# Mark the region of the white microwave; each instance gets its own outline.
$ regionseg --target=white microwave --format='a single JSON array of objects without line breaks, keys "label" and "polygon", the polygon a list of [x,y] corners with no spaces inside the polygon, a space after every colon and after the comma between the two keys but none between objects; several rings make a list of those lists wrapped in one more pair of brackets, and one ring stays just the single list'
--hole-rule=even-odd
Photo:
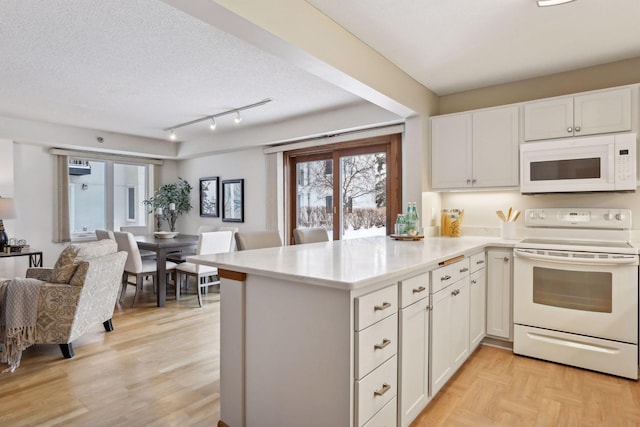
[{"label": "white microwave", "polygon": [[617,191],[636,191],[636,133],[630,133],[568,139],[554,140],[542,142],[520,144],[520,188],[522,194],[576,192]]}]

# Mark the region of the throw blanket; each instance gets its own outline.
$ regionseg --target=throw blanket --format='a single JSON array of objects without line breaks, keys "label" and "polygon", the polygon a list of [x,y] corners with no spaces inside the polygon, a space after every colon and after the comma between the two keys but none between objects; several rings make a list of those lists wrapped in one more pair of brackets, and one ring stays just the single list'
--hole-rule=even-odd
[{"label": "throw blanket", "polygon": [[36,279],[28,279],[17,278],[0,283],[0,339],[4,344],[0,357],[0,362],[8,363],[9,367],[1,372],[13,372],[20,364],[22,351],[34,343],[36,338],[36,327],[38,300],[42,282]]}]

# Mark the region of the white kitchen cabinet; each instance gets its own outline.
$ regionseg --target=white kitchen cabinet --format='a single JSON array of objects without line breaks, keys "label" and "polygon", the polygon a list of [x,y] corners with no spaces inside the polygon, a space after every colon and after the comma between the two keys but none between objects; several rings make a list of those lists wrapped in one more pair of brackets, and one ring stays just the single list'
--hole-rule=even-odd
[{"label": "white kitchen cabinet", "polygon": [[469,258],[463,260],[442,268],[432,271],[432,284],[442,277],[451,276],[449,273],[443,276],[441,270],[448,269],[454,266],[462,273],[458,280],[432,294],[430,379],[431,387],[431,396],[435,395],[465,361],[469,354]]},{"label": "white kitchen cabinet", "polygon": [[428,390],[429,384],[428,359],[429,353],[429,320],[430,314],[429,297],[427,293],[424,298],[400,310],[400,323],[401,337],[399,351],[400,362],[399,369],[399,425],[405,427],[409,425],[425,407],[430,399]]},{"label": "white kitchen cabinet", "polygon": [[484,337],[486,330],[486,263],[485,251],[470,257],[470,274],[469,278],[470,298],[469,330],[470,340],[469,349],[471,353],[476,349]]},{"label": "white kitchen cabinet", "polygon": [[524,103],[524,141],[529,141],[627,131],[631,130],[631,87],[590,92],[573,96],[567,96]]},{"label": "white kitchen cabinet", "polygon": [[432,189],[473,188],[512,187],[518,186],[518,166],[518,137],[519,115],[517,106],[508,106],[432,118]]},{"label": "white kitchen cabinet", "polygon": [[487,251],[487,281],[486,334],[496,337],[511,340],[512,338],[512,282],[513,272],[512,250],[504,248],[489,248]]}]

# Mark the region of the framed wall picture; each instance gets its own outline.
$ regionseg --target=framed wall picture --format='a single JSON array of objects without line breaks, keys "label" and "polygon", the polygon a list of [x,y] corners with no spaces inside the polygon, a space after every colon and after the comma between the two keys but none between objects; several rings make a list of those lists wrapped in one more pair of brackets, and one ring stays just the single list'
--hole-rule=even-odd
[{"label": "framed wall picture", "polygon": [[219,177],[207,177],[203,178],[200,178],[200,216],[205,217],[219,217]]},{"label": "framed wall picture", "polygon": [[244,179],[234,179],[232,180],[222,180],[223,206],[222,221],[229,222],[244,222]]}]

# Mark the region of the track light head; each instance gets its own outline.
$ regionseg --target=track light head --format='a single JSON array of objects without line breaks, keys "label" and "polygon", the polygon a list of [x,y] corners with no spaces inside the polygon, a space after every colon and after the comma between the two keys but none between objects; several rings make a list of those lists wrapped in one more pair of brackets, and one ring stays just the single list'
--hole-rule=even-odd
[{"label": "track light head", "polygon": [[215,130],[217,125],[216,121],[214,117],[212,117],[211,120],[211,124],[209,126],[210,130]]},{"label": "track light head", "polygon": [[236,112],[236,118],[235,116],[234,121],[237,125],[238,124],[242,122],[242,118],[239,111]]},{"label": "track light head", "polygon": [[176,139],[176,135],[173,129],[170,130],[170,134],[169,136],[170,140],[175,141]]}]

